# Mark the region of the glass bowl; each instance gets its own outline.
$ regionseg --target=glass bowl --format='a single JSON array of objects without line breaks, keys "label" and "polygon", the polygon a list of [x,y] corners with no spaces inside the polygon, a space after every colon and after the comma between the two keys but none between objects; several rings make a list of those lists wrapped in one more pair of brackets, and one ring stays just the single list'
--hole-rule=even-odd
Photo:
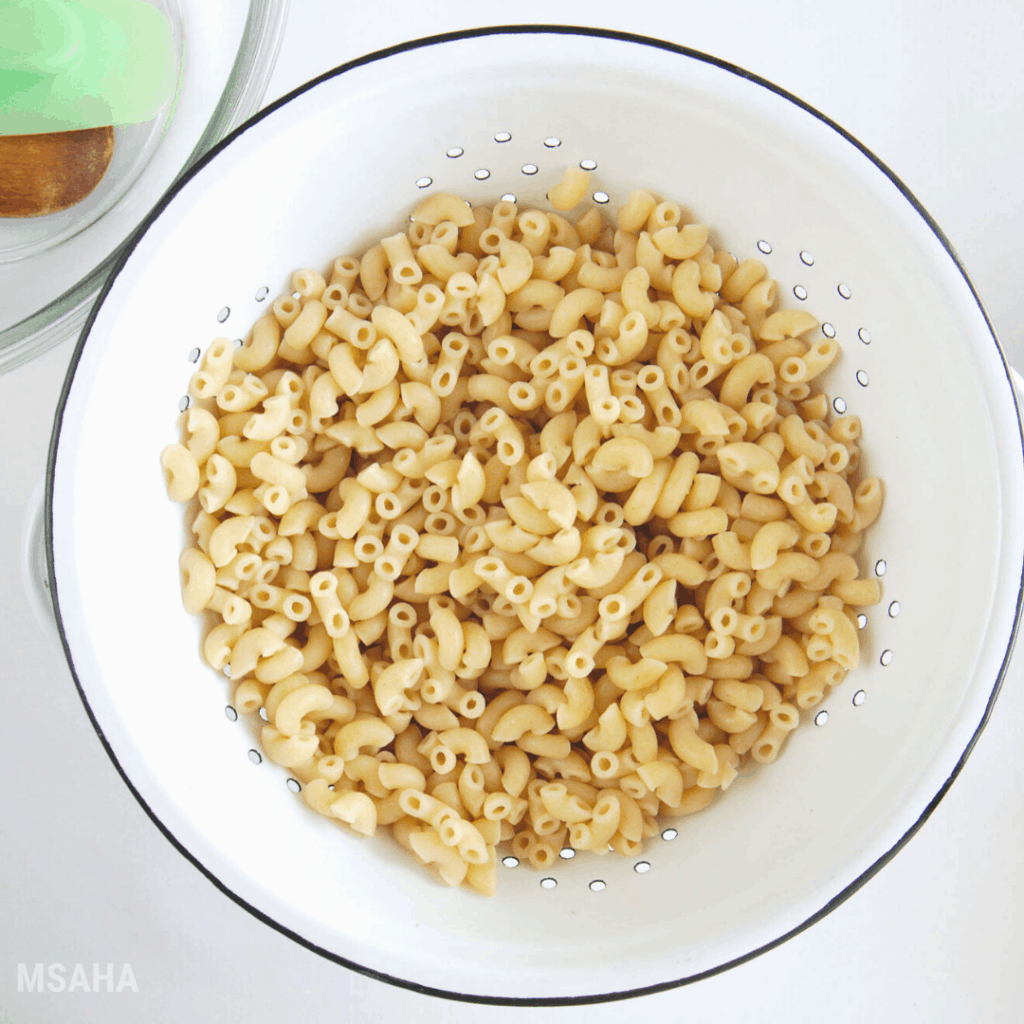
[{"label": "glass bowl", "polygon": [[117,127],[114,158],[105,178],[91,195],[68,211],[33,220],[0,220],[0,373],[11,370],[80,331],[105,276],[115,263],[124,243],[159,198],[191,164],[259,108],[275,63],[287,17],[288,0],[252,0],[248,5],[203,3],[199,0],[150,0],[167,13],[172,24],[179,70],[176,95],[150,123]]}]

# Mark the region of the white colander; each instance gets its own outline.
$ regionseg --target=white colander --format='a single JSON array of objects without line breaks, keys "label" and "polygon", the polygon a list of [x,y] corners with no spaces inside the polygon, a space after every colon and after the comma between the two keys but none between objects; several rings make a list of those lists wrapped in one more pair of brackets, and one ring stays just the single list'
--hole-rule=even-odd
[{"label": "white colander", "polygon": [[[347,65],[280,101],[222,144],[158,206],[111,279],[74,357],[54,434],[48,497],[50,568],[67,655],[101,740],[154,822],[218,887],[262,920],[323,955],[378,978],[434,994],[506,1003],[583,1002],[650,991],[706,976],[775,945],[846,899],[914,833],[956,775],[988,715],[1009,657],[1020,607],[1024,489],[1020,424],[1005,362],[974,291],[943,236],[902,184],[855,140],[797,99],[737,68],[669,44],[593,30],[527,27],[483,30],[412,43]],[[776,765],[747,773],[704,813],[670,821],[639,857],[580,855],[545,872],[499,866],[499,894],[492,900],[434,882],[389,837],[361,841],[308,811],[285,770],[259,758],[254,723],[233,713],[228,683],[199,661],[200,626],[181,609],[177,561],[184,535],[182,511],[166,499],[157,453],[170,440],[197,352],[218,334],[241,337],[300,266],[322,266],[400,228],[413,206],[434,189],[489,202],[511,193],[521,205],[540,204],[567,165],[592,161],[594,197],[615,207],[640,185],[679,201],[715,227],[715,244],[765,261],[792,306],[807,305],[843,345],[843,357],[824,383],[838,406],[863,417],[864,469],[885,479],[886,506],[862,553],[864,571],[883,577],[884,603],[867,611],[863,665],[795,732]]]}]

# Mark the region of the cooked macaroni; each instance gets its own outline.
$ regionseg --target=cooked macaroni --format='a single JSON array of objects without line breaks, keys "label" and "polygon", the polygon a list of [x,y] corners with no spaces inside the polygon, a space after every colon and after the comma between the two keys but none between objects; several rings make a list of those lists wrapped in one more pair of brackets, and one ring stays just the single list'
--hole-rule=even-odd
[{"label": "cooked macaroni", "polygon": [[[160,453],[170,499],[196,505],[192,542],[180,559],[184,609],[218,615],[201,648],[208,664],[229,674],[238,710],[266,715],[260,738],[267,756],[300,779],[309,808],[363,837],[383,827],[445,882],[493,895],[500,844],[539,869],[551,866],[562,847],[635,856],[659,819],[703,810],[749,764],[774,762],[803,711],[817,705],[860,661],[855,610],[882,598],[877,580],[861,578],[854,556],[883,503],[881,482],[858,477],[861,426],[853,415],[828,422],[828,400],[812,383],[840,355],[837,343],[811,337],[819,322],[805,310],[777,309],[779,290],[763,263],[712,249],[706,224],[683,224],[681,206],[637,189],[608,226],[591,206],[573,224],[556,213],[520,209],[509,200],[476,209],[455,195],[434,194],[413,210],[408,230],[384,238],[360,259],[340,256],[326,274],[303,268],[239,348],[216,338],[188,387],[194,404],[181,418],[182,440]],[[547,196],[556,211],[582,203],[590,175],[572,168]]]}]

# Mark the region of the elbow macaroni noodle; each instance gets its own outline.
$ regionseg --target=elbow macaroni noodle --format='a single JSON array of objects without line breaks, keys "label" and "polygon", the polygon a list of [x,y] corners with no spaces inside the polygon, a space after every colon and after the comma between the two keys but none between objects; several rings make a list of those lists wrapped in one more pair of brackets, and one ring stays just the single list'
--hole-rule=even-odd
[{"label": "elbow macaroni noodle", "polygon": [[[216,338],[188,386],[193,405],[180,417],[182,439],[159,455],[171,500],[193,503],[192,543],[180,557],[184,609],[219,616],[201,648],[208,665],[230,676],[238,710],[267,716],[260,733],[266,755],[302,781],[307,806],[362,837],[383,827],[444,882],[493,895],[499,844],[539,869],[552,865],[561,847],[635,855],[657,819],[690,814],[708,805],[747,765],[772,763],[800,718],[859,664],[856,610],[881,600],[878,580],[860,578],[854,555],[883,504],[880,480],[858,477],[860,420],[850,415],[828,422],[828,400],[812,383],[840,355],[837,343],[809,338],[819,322],[805,310],[777,309],[778,288],[762,262],[713,251],[704,224],[681,224],[681,207],[636,189],[609,226],[593,206],[576,221],[506,202],[474,209],[454,195],[434,194],[413,211],[408,231],[384,238],[361,258],[337,258],[326,275],[302,269],[240,348]],[[572,167],[547,197],[563,213],[582,203],[590,176]]]}]

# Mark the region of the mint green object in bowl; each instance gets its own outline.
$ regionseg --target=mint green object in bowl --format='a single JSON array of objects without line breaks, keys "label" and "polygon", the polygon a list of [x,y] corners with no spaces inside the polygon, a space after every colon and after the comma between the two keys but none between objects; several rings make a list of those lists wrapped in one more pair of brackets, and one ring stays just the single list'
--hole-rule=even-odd
[{"label": "mint green object in bowl", "polygon": [[146,122],[154,118],[171,98],[177,77],[174,29],[167,14],[142,0],[92,0],[88,3],[63,0],[0,0],[0,135],[23,135]]}]

